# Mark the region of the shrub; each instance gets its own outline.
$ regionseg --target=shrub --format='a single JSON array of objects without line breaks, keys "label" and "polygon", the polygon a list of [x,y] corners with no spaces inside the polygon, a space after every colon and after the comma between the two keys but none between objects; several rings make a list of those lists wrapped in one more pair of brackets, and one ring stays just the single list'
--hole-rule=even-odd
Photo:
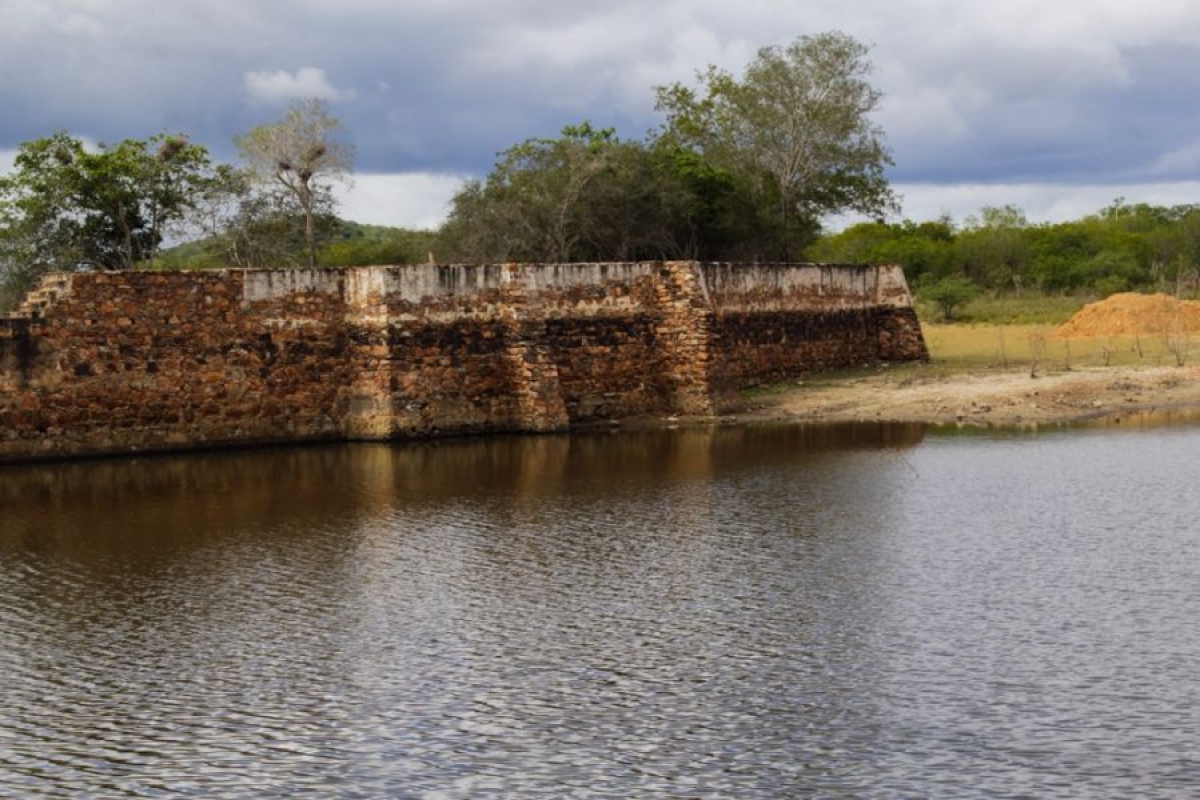
[{"label": "shrub", "polygon": [[921,300],[932,303],[937,306],[946,321],[954,321],[956,310],[979,295],[981,291],[979,286],[967,278],[953,276],[941,279],[921,289],[918,294]]}]

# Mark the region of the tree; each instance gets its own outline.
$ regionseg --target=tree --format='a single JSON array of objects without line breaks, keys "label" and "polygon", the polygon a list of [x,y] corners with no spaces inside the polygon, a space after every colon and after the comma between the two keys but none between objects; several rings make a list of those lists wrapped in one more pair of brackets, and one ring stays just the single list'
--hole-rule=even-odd
[{"label": "tree", "polygon": [[1006,205],[1002,207],[985,206],[978,217],[970,216],[957,240],[957,250],[966,275],[981,284],[997,288],[1011,288],[1019,295],[1024,287],[1030,261],[1028,223],[1024,212],[1016,206]]},{"label": "tree", "polygon": [[329,113],[327,105],[322,100],[313,99],[293,104],[281,120],[254,128],[234,140],[242,157],[261,182],[275,185],[283,191],[285,197],[293,201],[304,221],[304,238],[309,266],[316,266],[318,248],[317,225],[322,208],[332,206],[331,181],[346,178],[351,170],[352,148],[339,140],[342,124]]},{"label": "tree", "polygon": [[658,109],[668,115],[661,138],[703,154],[714,164],[737,175],[763,206],[774,210],[778,254],[785,258],[816,235],[822,215],[851,210],[878,216],[895,209],[896,203],[884,176],[884,167],[892,163],[882,132],[868,117],[877,108],[882,95],[866,81],[873,68],[867,57],[868,48],[843,33],[831,32],[799,38],[787,47],[764,47],[747,67],[741,81],[713,65],[698,75],[704,93],[677,83],[656,88]]},{"label": "tree", "polygon": [[451,213],[441,233],[441,246],[456,257],[477,261],[522,260],[552,262],[660,258],[673,253],[672,204],[665,185],[669,178],[642,144],[618,140],[613,129],[598,129],[586,122],[565,127],[557,139],[530,139],[503,152],[485,181],[469,181],[454,198]]},{"label": "tree", "polygon": [[805,258],[820,262],[833,263],[878,263],[897,264],[902,267],[910,284],[918,285],[935,281],[954,273],[958,267],[955,257],[956,232],[950,220],[944,217],[938,220],[917,224],[907,220],[900,223],[867,222],[855,224],[837,233],[822,237],[805,251]]},{"label": "tree", "polygon": [[942,279],[922,289],[919,293],[921,299],[933,303],[938,307],[946,321],[952,321],[955,317],[955,313],[960,307],[980,295],[980,287],[969,279],[959,276],[950,276]]},{"label": "tree", "polygon": [[1192,205],[1182,205],[1169,209],[1169,221],[1147,234],[1147,238],[1151,256],[1151,271],[1153,279],[1159,289],[1171,292],[1178,297],[1183,296],[1185,285],[1194,293],[1200,282],[1200,207]]},{"label": "tree", "polygon": [[334,266],[392,265],[424,263],[436,247],[436,233],[428,230],[417,230],[371,225],[342,221],[332,242],[324,247],[321,254],[322,263]]},{"label": "tree", "polygon": [[14,161],[14,170],[10,175],[0,178],[0,255],[3,259],[5,285],[21,290],[43,272],[56,268],[66,268],[82,259],[82,245],[73,195],[77,160],[83,151],[82,142],[61,132],[53,136],[22,144]]},{"label": "tree", "polygon": [[729,171],[715,166],[694,150],[660,140],[652,144],[649,151],[663,192],[661,207],[668,217],[671,257],[691,259],[738,260],[743,256],[742,248],[755,237],[749,227],[755,215],[738,190],[737,180]]},{"label": "tree", "polygon": [[154,260],[169,228],[182,221],[191,209],[195,192],[213,174],[207,151],[180,135],[161,134],[144,140],[128,139],[90,151],[79,139],[62,132],[20,145],[12,172],[0,180],[0,259],[6,266],[8,280],[31,281],[43,272],[88,263],[111,269],[131,269]]}]

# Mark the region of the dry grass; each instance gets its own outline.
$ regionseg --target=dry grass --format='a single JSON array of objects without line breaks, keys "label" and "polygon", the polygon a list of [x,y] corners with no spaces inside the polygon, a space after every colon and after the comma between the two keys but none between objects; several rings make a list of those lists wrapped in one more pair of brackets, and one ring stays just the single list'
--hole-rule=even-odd
[{"label": "dry grass", "polygon": [[952,370],[993,368],[1010,369],[1030,368],[1036,357],[1040,370],[1054,371],[1085,367],[1127,365],[1164,366],[1178,364],[1180,352],[1187,361],[1189,348],[1200,357],[1200,336],[1194,344],[1168,335],[1099,337],[1083,339],[1054,339],[1055,325],[951,325],[926,323],[922,327],[933,363]]},{"label": "dry grass", "polygon": [[961,425],[1033,427],[1105,419],[1120,425],[1138,417],[1177,420],[1200,411],[1200,339],[1189,349],[1189,341],[1168,334],[1061,339],[1054,337],[1056,323],[1014,325],[922,325],[932,359],[927,363],[880,364],[821,373],[744,393],[748,403],[738,417],[815,422],[882,420]]},{"label": "dry grass", "polygon": [[1063,339],[1054,336],[1059,324],[937,324],[922,322],[922,329],[930,355],[930,363],[911,362],[846,368],[811,374],[799,381],[793,380],[743,390],[742,395],[748,398],[788,397],[798,387],[814,390],[858,385],[871,386],[881,379],[886,385],[901,388],[936,382],[1021,375],[1038,378],[1103,367],[1128,367],[1139,368],[1191,366],[1200,362],[1200,336],[1170,334]]}]

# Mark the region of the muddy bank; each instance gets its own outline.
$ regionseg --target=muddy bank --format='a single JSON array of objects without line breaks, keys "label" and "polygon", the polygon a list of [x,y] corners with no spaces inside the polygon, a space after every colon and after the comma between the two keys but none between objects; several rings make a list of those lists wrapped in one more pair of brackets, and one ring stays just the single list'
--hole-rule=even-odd
[{"label": "muddy bank", "polygon": [[749,422],[788,421],[811,423],[866,421],[883,421],[990,426],[1034,426],[1096,421],[1115,423],[1150,414],[1195,412],[1200,419],[1200,367],[1124,366],[1086,368],[1031,376],[1028,370],[947,373],[934,366],[888,369],[836,377],[819,377],[764,389],[744,399],[744,405],[726,419]]}]

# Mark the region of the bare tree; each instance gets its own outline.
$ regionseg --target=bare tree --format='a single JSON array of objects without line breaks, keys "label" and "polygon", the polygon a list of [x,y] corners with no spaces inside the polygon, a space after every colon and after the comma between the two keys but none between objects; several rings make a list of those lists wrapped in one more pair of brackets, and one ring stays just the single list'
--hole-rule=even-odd
[{"label": "bare tree", "polygon": [[1030,367],[1030,377],[1036,379],[1038,368],[1046,352],[1047,343],[1045,335],[1041,332],[1030,334],[1029,339]]},{"label": "bare tree", "polygon": [[1177,312],[1168,329],[1163,335],[1164,346],[1174,357],[1176,365],[1182,367],[1186,362],[1190,347],[1190,335],[1187,326]]},{"label": "bare tree", "polygon": [[330,114],[327,104],[317,98],[294,103],[279,121],[256,127],[234,140],[245,162],[259,179],[279,186],[294,200],[304,220],[305,238],[309,266],[316,266],[316,218],[318,210],[329,197],[331,181],[347,179],[351,171],[352,147],[338,139],[342,129],[341,123]]}]

